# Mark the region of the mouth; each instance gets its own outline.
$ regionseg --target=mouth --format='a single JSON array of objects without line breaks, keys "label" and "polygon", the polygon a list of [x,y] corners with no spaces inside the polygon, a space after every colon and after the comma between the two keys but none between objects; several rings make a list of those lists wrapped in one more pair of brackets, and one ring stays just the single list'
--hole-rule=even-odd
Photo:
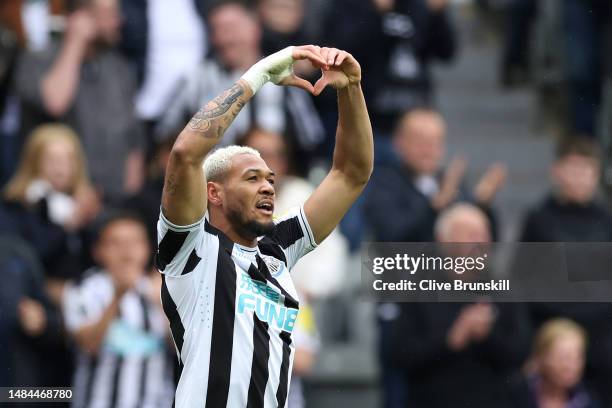
[{"label": "mouth", "polygon": [[263,200],[258,202],[257,201],[256,206],[257,210],[265,214],[266,215],[272,215],[274,210],[274,205],[273,201],[267,200]]}]

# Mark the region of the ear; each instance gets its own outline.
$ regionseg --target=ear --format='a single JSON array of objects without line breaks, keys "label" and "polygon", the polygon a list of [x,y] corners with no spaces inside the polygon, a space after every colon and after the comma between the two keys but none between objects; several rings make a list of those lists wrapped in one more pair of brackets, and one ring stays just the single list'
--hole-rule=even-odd
[{"label": "ear", "polygon": [[208,202],[215,206],[221,206],[223,202],[223,189],[220,184],[215,182],[209,181],[207,184],[207,196]]}]

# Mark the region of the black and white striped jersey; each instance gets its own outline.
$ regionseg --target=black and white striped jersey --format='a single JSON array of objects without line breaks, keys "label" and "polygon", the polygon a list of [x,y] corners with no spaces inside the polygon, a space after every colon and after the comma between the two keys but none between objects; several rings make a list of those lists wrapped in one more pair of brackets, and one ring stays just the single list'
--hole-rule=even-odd
[{"label": "black and white striped jersey", "polygon": [[[166,408],[172,404],[173,378],[172,362],[168,357],[168,337],[167,322],[160,307],[148,300],[147,291],[153,290],[145,277],[138,282],[137,286],[126,293],[120,300],[118,315],[109,327],[99,351],[95,354],[89,354],[84,351],[78,353],[74,384],[74,394],[73,407],[94,408],[98,407],[135,408]],[[94,269],[87,272],[85,278],[78,284],[68,286],[64,292],[63,301],[64,318],[67,329],[73,333],[85,326],[97,322],[111,303],[114,295],[114,287],[110,276],[102,270]]]},{"label": "black and white striped jersey", "polygon": [[277,221],[273,232],[259,239],[257,247],[251,248],[236,244],[204,218],[195,224],[184,226],[173,225],[161,213],[158,225],[158,250],[156,265],[163,275],[162,300],[176,346],[180,368],[180,375],[175,395],[175,405],[180,408],[203,407],[213,408],[284,407],[286,403],[294,352],[291,337],[299,309],[298,297],[289,272],[298,260],[316,246],[312,233],[302,207],[294,209]]}]

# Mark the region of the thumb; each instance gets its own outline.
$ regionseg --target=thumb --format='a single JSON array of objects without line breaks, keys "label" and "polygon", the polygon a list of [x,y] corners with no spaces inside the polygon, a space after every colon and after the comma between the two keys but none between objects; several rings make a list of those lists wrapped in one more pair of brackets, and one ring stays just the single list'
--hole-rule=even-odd
[{"label": "thumb", "polygon": [[312,94],[314,93],[314,89],[312,84],[308,81],[295,75],[291,75],[283,80],[281,83],[283,85],[293,86],[299,88],[300,88]]},{"label": "thumb", "polygon": [[314,95],[317,96],[326,88],[329,83],[327,79],[323,76],[315,83],[314,88]]}]

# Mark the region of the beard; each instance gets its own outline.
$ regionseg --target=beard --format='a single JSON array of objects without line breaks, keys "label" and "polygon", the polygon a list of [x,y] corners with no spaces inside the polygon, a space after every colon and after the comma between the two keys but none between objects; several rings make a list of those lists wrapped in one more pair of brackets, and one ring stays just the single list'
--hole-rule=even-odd
[{"label": "beard", "polygon": [[245,238],[250,239],[254,239],[261,236],[269,234],[273,231],[275,224],[271,221],[267,223],[263,223],[253,220],[246,220],[243,216],[243,212],[231,209],[228,214],[228,219],[236,231],[237,231]]}]

